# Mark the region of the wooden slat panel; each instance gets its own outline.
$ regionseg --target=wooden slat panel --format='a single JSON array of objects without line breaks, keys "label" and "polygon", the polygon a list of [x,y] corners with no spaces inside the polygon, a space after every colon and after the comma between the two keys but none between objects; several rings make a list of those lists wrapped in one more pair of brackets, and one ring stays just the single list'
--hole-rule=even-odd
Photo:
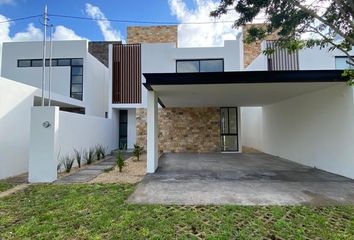
[{"label": "wooden slat panel", "polygon": [[290,53],[287,49],[283,49],[277,46],[276,42],[274,41],[267,41],[266,44],[267,48],[271,48],[275,50],[269,57],[268,55],[268,70],[299,70],[298,53],[298,51],[292,52]]},{"label": "wooden slat panel", "polygon": [[141,103],[141,48],[140,44],[128,44],[124,45],[118,44],[113,46],[113,95],[113,103]]}]

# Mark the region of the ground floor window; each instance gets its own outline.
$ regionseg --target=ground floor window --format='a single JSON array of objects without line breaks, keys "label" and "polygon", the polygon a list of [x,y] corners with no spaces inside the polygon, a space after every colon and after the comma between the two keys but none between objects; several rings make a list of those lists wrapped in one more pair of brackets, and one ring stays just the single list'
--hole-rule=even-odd
[{"label": "ground floor window", "polygon": [[238,138],[238,114],[237,107],[224,107],[220,108],[220,122],[221,130],[220,128],[221,138],[221,151],[238,151],[239,149]]}]

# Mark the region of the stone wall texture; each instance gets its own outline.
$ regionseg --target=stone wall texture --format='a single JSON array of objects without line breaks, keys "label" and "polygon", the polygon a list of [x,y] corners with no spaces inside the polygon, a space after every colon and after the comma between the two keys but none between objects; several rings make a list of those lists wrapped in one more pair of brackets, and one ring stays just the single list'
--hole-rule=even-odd
[{"label": "stone wall texture", "polygon": [[123,42],[119,41],[92,41],[94,42],[89,42],[88,47],[89,53],[92,55],[107,67],[109,67],[109,45],[112,44],[120,44]]},{"label": "stone wall texture", "polygon": [[[259,41],[257,41],[249,44],[245,43],[244,44],[244,67],[246,68],[256,57],[262,53],[261,48],[261,43],[263,40]],[[247,32],[252,26],[259,27],[265,26],[265,24],[248,24],[242,28],[243,33],[243,37],[244,41],[247,35]],[[275,33],[273,33],[264,40],[276,40],[277,38],[277,34]]]},{"label": "stone wall texture", "polygon": [[[219,108],[167,108],[163,109],[159,109],[159,148],[161,152],[213,152],[220,151],[220,112]],[[137,109],[137,143],[146,149],[146,109]]]},{"label": "stone wall texture", "polygon": [[176,43],[177,45],[177,32],[178,30],[176,25],[172,25],[174,26],[143,26],[145,27],[140,26],[136,26],[128,27],[127,30],[127,42],[128,44],[139,43]]}]

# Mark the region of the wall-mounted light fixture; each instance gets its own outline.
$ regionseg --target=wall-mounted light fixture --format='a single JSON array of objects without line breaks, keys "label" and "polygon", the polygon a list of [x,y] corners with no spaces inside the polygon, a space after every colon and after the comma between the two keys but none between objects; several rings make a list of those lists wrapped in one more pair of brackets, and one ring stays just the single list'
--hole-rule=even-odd
[{"label": "wall-mounted light fixture", "polygon": [[51,125],[49,121],[46,121],[42,123],[42,126],[45,128],[49,128]]}]

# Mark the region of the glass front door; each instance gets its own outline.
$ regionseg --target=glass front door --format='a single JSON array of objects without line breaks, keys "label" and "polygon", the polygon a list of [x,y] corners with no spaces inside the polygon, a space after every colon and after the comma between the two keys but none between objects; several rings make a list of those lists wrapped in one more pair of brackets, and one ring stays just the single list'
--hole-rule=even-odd
[{"label": "glass front door", "polygon": [[222,107],[224,108],[220,108],[220,112],[221,137],[221,151],[237,151],[239,150],[238,141],[238,118],[237,107]]}]

